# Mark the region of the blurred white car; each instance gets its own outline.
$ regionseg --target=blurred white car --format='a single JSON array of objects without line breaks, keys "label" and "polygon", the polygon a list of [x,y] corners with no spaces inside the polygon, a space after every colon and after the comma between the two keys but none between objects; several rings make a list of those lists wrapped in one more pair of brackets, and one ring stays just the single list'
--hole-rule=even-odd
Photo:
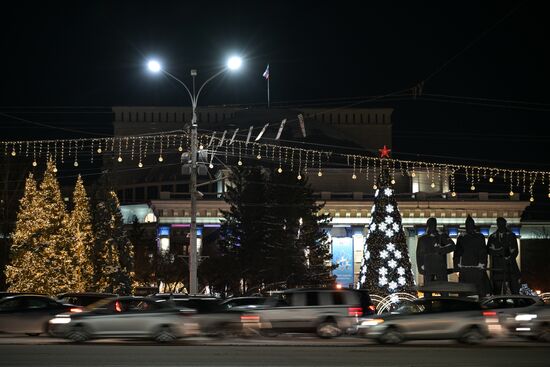
[{"label": "blurred white car", "polygon": [[358,330],[359,335],[374,339],[382,344],[396,344],[409,340],[426,340],[455,339],[463,343],[474,344],[480,343],[491,335],[490,326],[498,324],[494,311],[484,311],[478,301],[453,297],[431,297],[418,299],[411,302],[406,302],[394,312],[378,315],[371,318],[362,320]]},{"label": "blurred white car", "polygon": [[84,312],[76,314],[60,314],[50,320],[50,333],[55,336],[60,336],[76,342],[82,342],[96,338],[150,338],[160,342],[172,342],[179,338],[198,334],[198,324],[192,320],[193,310],[177,307],[170,301],[137,297],[115,297],[101,300],[85,308]]},{"label": "blurred white car", "polygon": [[545,342],[550,342],[550,306],[545,305],[525,313],[518,313],[514,318],[514,320],[509,329],[512,334],[518,336]]}]

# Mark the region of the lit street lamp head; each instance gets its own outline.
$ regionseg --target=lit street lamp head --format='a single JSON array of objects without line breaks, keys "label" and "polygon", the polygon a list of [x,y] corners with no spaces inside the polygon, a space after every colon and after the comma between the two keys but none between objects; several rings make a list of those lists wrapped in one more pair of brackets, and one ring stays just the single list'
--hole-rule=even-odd
[{"label": "lit street lamp head", "polygon": [[161,66],[159,62],[155,60],[150,60],[147,65],[149,70],[152,72],[157,73],[157,72],[161,71]]},{"label": "lit street lamp head", "polygon": [[240,68],[242,64],[242,60],[240,57],[236,56],[233,56],[228,59],[227,66],[230,70],[236,70]]}]

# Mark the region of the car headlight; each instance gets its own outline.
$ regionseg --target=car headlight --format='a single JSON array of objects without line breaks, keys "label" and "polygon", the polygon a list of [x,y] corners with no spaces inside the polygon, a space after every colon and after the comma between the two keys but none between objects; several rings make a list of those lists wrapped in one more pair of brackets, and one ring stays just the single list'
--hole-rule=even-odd
[{"label": "car headlight", "polygon": [[537,318],[537,315],[535,314],[519,314],[515,316],[515,320],[518,321],[530,321],[533,319]]},{"label": "car headlight", "polygon": [[361,322],[362,327],[363,326],[375,326],[380,324],[384,322],[384,320],[382,319],[368,319]]},{"label": "car headlight", "polygon": [[66,324],[71,322],[71,318],[67,316],[56,316],[56,317],[50,320],[49,323],[52,324]]}]

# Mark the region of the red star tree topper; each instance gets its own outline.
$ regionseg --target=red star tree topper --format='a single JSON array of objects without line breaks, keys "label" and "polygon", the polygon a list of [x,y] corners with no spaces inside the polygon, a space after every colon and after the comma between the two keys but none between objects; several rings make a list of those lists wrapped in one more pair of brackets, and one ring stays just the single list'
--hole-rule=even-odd
[{"label": "red star tree topper", "polygon": [[390,148],[389,150],[385,144],[382,149],[379,149],[381,159],[382,158],[390,158],[390,154],[391,150]]}]

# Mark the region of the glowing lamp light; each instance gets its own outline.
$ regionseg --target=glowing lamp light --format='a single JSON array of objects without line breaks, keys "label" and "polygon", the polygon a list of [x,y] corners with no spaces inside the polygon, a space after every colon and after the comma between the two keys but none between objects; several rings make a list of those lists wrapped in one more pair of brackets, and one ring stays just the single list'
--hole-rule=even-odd
[{"label": "glowing lamp light", "polygon": [[122,162],[122,160],[123,160],[121,156],[119,156],[117,160],[118,162]]},{"label": "glowing lamp light", "polygon": [[160,247],[161,251],[166,252],[170,249],[170,239],[165,237],[164,237],[160,239]]},{"label": "glowing lamp light", "polygon": [[152,72],[157,73],[161,71],[161,66],[159,62],[155,60],[150,60],[147,64],[148,69]]},{"label": "glowing lamp light", "polygon": [[242,164],[243,164],[241,160],[239,160],[237,164],[240,166],[242,166]]},{"label": "glowing lamp light", "polygon": [[320,177],[323,175],[321,171],[319,171],[318,174],[319,178]]},{"label": "glowing lamp light", "polygon": [[283,171],[281,167],[279,167],[277,171],[279,174],[283,172],[281,171]]},{"label": "glowing lamp light", "polygon": [[492,177],[490,177],[489,180],[490,183],[493,183],[494,182],[494,178]]},{"label": "glowing lamp light", "polygon": [[338,283],[336,285],[336,289],[342,289],[342,284]]},{"label": "glowing lamp light", "polygon": [[35,161],[33,161],[32,164],[33,167],[36,167],[37,166],[37,162]]},{"label": "glowing lamp light", "polygon": [[227,62],[227,67],[231,70],[239,70],[242,65],[242,60],[240,57],[236,56],[233,56],[229,58]]}]

